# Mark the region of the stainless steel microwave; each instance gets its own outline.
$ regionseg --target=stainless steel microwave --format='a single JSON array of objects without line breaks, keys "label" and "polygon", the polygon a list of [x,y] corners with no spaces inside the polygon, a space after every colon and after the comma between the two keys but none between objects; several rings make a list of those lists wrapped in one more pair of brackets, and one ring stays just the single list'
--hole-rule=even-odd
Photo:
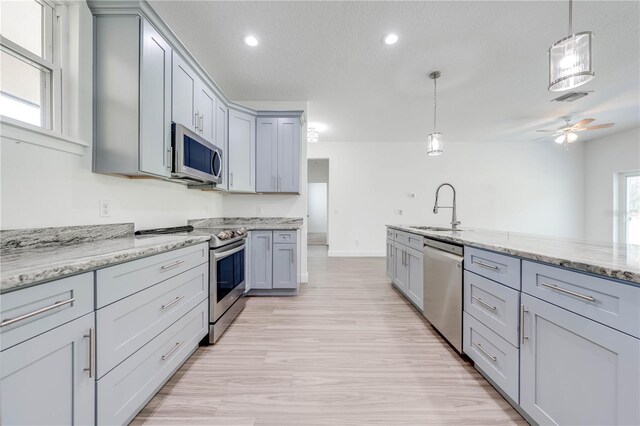
[{"label": "stainless steel microwave", "polygon": [[172,178],[207,183],[213,183],[220,184],[222,181],[222,157],[223,153],[222,149],[207,141],[199,135],[182,125],[176,123],[172,123],[172,148],[173,152],[172,173]]}]

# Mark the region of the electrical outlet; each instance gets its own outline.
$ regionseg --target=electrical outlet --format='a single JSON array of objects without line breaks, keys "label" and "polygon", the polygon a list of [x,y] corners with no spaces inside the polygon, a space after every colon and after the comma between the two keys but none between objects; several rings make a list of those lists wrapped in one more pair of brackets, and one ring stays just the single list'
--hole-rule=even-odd
[{"label": "electrical outlet", "polygon": [[408,193],[408,197],[411,198],[415,198],[416,196],[416,194],[414,193]]},{"label": "electrical outlet", "polygon": [[99,203],[99,216],[102,217],[110,217],[111,215],[111,202],[108,200],[100,200]]},{"label": "electrical outlet", "polygon": [[398,209],[397,211],[396,209],[396,213],[399,215],[403,215],[403,211],[402,209]]}]

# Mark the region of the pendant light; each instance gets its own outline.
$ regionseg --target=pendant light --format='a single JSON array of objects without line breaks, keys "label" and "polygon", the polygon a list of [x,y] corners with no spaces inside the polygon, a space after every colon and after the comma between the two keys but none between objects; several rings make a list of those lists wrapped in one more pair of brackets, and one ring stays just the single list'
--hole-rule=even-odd
[{"label": "pendant light", "polygon": [[441,71],[435,71],[429,74],[429,78],[433,79],[434,83],[434,131],[427,136],[427,140],[428,144],[427,149],[427,155],[434,156],[439,155],[443,153],[443,134],[440,132],[436,132],[437,106],[437,88],[436,81],[441,75]]},{"label": "pendant light", "polygon": [[549,49],[549,82],[548,91],[566,91],[582,85],[593,79],[594,75],[592,64],[592,47],[593,33],[588,31],[573,34],[572,21],[572,0],[569,0],[569,35],[553,44]]}]

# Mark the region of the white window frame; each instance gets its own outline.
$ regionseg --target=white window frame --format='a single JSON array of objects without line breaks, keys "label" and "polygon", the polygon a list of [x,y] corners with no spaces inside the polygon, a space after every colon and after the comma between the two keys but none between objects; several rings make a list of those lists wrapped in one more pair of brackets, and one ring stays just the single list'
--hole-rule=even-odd
[{"label": "white window frame", "polygon": [[[38,126],[5,116],[0,116],[0,136],[11,141],[31,143],[80,155],[84,154],[85,148],[91,145],[77,138],[78,130],[78,117],[71,116],[72,111],[77,113],[78,108],[73,106],[78,100],[72,98],[71,94],[78,91],[73,86],[79,83],[73,80],[69,71],[70,55],[79,55],[81,52],[69,52],[69,44],[70,7],[78,8],[76,3],[64,1],[34,0],[46,6],[43,27],[43,58],[9,40],[0,36],[1,49],[11,51],[19,57],[37,66],[50,69],[50,76],[44,89],[45,102],[43,126]],[[79,20],[79,14],[76,9],[73,17]]]},{"label": "white window frame", "polygon": [[618,241],[623,244],[627,244],[628,219],[627,204],[627,178],[629,177],[640,176],[640,170],[634,170],[632,171],[622,172],[618,173],[617,179],[618,183],[618,215],[616,215],[618,222],[617,227],[619,232]]}]

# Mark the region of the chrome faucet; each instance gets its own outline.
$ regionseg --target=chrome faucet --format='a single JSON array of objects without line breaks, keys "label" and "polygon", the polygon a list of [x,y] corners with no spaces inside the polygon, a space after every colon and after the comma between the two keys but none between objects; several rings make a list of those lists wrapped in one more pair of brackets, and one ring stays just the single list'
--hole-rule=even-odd
[{"label": "chrome faucet", "polygon": [[[451,220],[452,229],[456,231],[457,227],[461,222],[457,221],[456,208],[456,193],[455,189],[451,184],[447,183],[442,183],[444,184],[439,185],[436,191],[435,202],[433,210],[433,214],[437,214],[439,208],[452,208],[452,222]],[[438,196],[440,189],[444,186],[448,186],[452,189],[453,193],[453,202],[452,206],[438,206]]]}]

